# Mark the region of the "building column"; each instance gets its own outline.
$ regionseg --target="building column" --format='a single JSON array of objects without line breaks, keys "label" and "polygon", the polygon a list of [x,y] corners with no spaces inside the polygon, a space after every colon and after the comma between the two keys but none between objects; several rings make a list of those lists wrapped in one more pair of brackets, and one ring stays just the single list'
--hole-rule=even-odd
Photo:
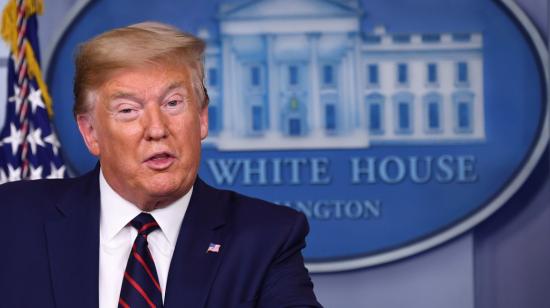
[{"label": "building column", "polygon": [[310,96],[310,101],[309,116],[311,128],[315,135],[321,135],[323,131],[322,121],[321,116],[321,103],[320,99],[319,76],[318,42],[321,34],[317,33],[311,33],[307,34],[309,46],[309,51],[310,79],[310,88],[309,92]]},{"label": "building column", "polygon": [[240,137],[244,136],[247,132],[246,125],[250,123],[251,115],[248,106],[244,100],[243,91],[243,81],[245,80],[247,72],[243,72],[243,68],[239,63],[235,52],[231,51],[230,56],[230,77],[232,80],[232,84],[233,88],[231,97],[232,103],[231,117],[233,122],[234,131]]},{"label": "building column", "polygon": [[269,129],[266,133],[272,136],[280,136],[282,132],[280,126],[280,117],[279,117],[281,110],[280,103],[278,97],[280,92],[279,89],[279,84],[277,68],[275,61],[274,47],[275,41],[275,35],[271,34],[267,34],[265,38],[267,53],[267,57],[268,85],[267,92],[268,90],[269,120]]},{"label": "building column", "polygon": [[353,51],[354,63],[353,65],[355,69],[354,71],[355,89],[355,98],[354,102],[352,106],[352,116],[353,114],[352,122],[353,124],[352,129],[361,131],[369,126],[364,125],[367,123],[366,113],[366,109],[364,95],[364,91],[366,82],[365,77],[366,76],[364,62],[361,56],[361,39],[359,33],[353,33]]},{"label": "building column", "polygon": [[353,49],[349,48],[346,52],[346,58],[348,81],[348,86],[347,90],[348,94],[342,106],[342,111],[346,118],[346,124],[344,128],[347,133],[349,133],[353,127],[353,112],[355,111],[353,107],[356,103],[356,87],[355,85],[356,81],[355,77],[356,75],[355,73]]},{"label": "building column", "polygon": [[353,119],[356,112],[355,108],[353,107],[357,105],[356,92],[357,94],[357,69],[356,65],[357,63],[354,50],[354,41],[355,33],[351,32],[353,33],[348,33],[348,44],[346,52],[346,57],[348,61],[349,69],[349,93],[348,100],[344,103],[343,114],[345,117],[345,126],[344,128],[347,133],[350,133],[354,127],[353,123],[354,123]]},{"label": "building column", "polygon": [[233,97],[234,86],[233,82],[234,78],[233,73],[231,66],[232,59],[231,56],[231,47],[232,41],[229,37],[225,36],[222,39],[222,60],[221,58],[223,76],[222,81],[222,87],[223,121],[222,134],[230,133],[232,136],[235,132],[235,128],[233,122],[233,110],[235,109]]}]

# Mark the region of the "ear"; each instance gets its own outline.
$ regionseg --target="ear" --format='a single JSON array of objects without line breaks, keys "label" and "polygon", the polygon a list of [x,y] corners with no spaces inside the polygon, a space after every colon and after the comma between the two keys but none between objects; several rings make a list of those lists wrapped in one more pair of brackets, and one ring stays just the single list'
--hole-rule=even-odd
[{"label": "ear", "polygon": [[100,148],[98,142],[95,128],[95,124],[91,115],[89,114],[79,114],[76,118],[79,130],[88,149],[91,154],[95,156],[100,156]]},{"label": "ear", "polygon": [[205,106],[201,108],[199,115],[200,126],[200,130],[201,140],[203,140],[207,137],[208,133],[208,106]]}]

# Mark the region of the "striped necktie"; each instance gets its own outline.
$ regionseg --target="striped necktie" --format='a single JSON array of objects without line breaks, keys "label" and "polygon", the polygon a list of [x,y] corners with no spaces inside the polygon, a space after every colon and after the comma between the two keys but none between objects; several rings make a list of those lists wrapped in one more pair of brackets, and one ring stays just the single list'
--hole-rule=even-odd
[{"label": "striped necktie", "polygon": [[154,262],[148,247],[147,236],[154,230],[159,229],[159,225],[150,214],[145,213],[141,213],[131,221],[131,225],[139,231],[132,248],[124,275],[119,301],[118,308],[138,308],[142,307],[159,308],[163,308],[162,295]]}]

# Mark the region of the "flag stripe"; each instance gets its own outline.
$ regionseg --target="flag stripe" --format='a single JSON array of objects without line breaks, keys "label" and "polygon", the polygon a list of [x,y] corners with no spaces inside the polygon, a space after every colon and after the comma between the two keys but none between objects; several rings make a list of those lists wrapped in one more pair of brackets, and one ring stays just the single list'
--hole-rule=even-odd
[{"label": "flag stripe", "polygon": [[10,55],[8,59],[8,66],[7,87],[8,97],[6,106],[4,127],[0,131],[0,183],[25,179],[54,178],[65,177],[65,168],[58,142],[50,118],[45,102],[50,98],[41,75],[38,40],[38,22],[36,13],[41,10],[43,0],[33,0],[36,5],[25,5],[26,1],[18,0],[15,5],[6,5],[4,9],[4,15],[16,16],[16,18],[3,20],[1,33],[16,33],[16,37],[3,36],[10,46]]}]

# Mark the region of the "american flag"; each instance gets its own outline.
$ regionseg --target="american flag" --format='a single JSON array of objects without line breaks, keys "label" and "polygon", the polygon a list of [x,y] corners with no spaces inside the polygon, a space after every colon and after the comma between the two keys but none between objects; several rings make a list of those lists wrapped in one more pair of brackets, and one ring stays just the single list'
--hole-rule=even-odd
[{"label": "american flag", "polygon": [[211,252],[216,253],[218,253],[221,247],[221,245],[219,244],[210,243],[208,248],[206,252],[207,253]]},{"label": "american flag", "polygon": [[37,14],[42,13],[43,5],[42,0],[10,0],[4,9],[2,16],[2,36],[11,49],[8,61],[7,104],[6,115],[3,128],[0,133],[0,184],[2,183],[24,179],[61,178],[65,176],[66,170],[60,151],[60,144],[51,124],[50,119],[52,112],[51,100],[40,67],[40,56],[38,40]]}]

